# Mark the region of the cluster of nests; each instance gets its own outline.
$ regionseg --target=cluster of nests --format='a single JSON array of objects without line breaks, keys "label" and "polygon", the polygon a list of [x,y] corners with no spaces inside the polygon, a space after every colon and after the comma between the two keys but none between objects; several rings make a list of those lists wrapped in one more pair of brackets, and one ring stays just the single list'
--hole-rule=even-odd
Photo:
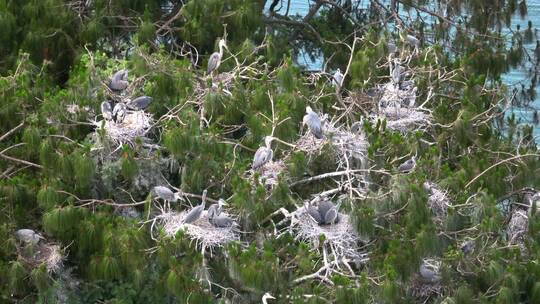
[{"label": "cluster of nests", "polygon": [[17,251],[20,259],[24,262],[26,266],[32,269],[38,268],[42,265],[45,265],[48,273],[59,273],[63,266],[63,262],[65,258],[59,245],[46,242],[44,238],[33,230],[29,229],[20,229],[15,232],[15,236],[19,242],[17,244]]},{"label": "cluster of nests", "polygon": [[[221,247],[230,242],[239,240],[239,232],[235,217],[222,208],[228,204],[222,199],[220,199],[206,210],[207,190],[203,191],[201,204],[185,211],[179,212],[171,211],[169,203],[187,199],[181,192],[174,192],[167,187],[163,186],[155,186],[152,191],[154,196],[164,201],[164,206],[159,208],[162,210],[162,214],[155,218],[160,221],[164,233],[166,237],[175,238],[179,231],[183,231],[189,238],[193,240],[203,249],[208,248],[211,250],[217,247]],[[153,230],[154,224],[151,225]]]},{"label": "cluster of nests", "polygon": [[378,104],[378,113],[371,116],[371,120],[386,119],[388,128],[402,132],[406,132],[417,129],[429,124],[431,116],[427,110],[423,109],[416,105],[417,89],[412,79],[406,79],[411,75],[410,71],[405,71],[397,58],[390,62],[391,69],[390,70],[391,81],[374,89],[379,97]]},{"label": "cluster of nests", "polygon": [[135,138],[144,137],[151,128],[153,120],[152,115],[144,111],[152,101],[152,98],[148,96],[141,96],[133,99],[125,96],[125,92],[129,85],[128,80],[128,71],[124,69],[115,73],[108,84],[108,87],[112,93],[110,99],[101,103],[101,115],[103,120],[95,119],[94,124],[99,128],[103,128],[108,139],[119,144],[132,143]]}]

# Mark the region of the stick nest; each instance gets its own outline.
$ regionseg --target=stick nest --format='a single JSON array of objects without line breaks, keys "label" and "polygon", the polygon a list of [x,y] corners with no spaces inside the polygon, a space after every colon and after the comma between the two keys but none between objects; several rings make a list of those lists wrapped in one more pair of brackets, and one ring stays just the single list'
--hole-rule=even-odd
[{"label": "stick nest", "polygon": [[[167,237],[175,238],[178,231],[184,230],[186,235],[192,240],[196,241],[197,244],[201,249],[208,248],[212,249],[218,247],[222,247],[228,243],[239,240],[239,232],[237,228],[236,223],[229,227],[221,228],[216,227],[209,222],[207,211],[204,211],[201,217],[191,224],[184,224],[183,222],[185,217],[190,210],[179,213],[174,212],[163,214],[161,218],[163,225],[163,229]],[[225,212],[220,213],[231,217],[233,217]]]},{"label": "stick nest", "polygon": [[23,247],[18,247],[18,252],[19,256],[24,262],[28,266],[33,269],[40,267],[41,265],[45,264],[48,273],[50,274],[54,273],[58,274],[63,268],[63,262],[65,259],[62,249],[59,245],[42,242],[35,245],[27,245]]},{"label": "stick nest", "polygon": [[277,161],[271,161],[263,165],[260,170],[259,183],[265,186],[266,189],[269,190],[273,189],[279,183],[278,178],[279,176],[286,168],[285,162],[282,159]]},{"label": "stick nest", "polygon": [[333,252],[338,256],[355,259],[359,259],[365,256],[358,250],[358,245],[361,241],[350,220],[350,215],[339,213],[340,219],[339,223],[328,225],[319,225],[307,212],[304,206],[295,211],[291,220],[291,227],[294,232],[296,240],[306,241],[315,249],[319,248],[320,236],[324,235],[326,239],[325,243],[329,244]]},{"label": "stick nest", "polygon": [[435,217],[435,220],[437,224],[441,225],[446,218],[448,213],[448,208],[450,205],[450,201],[448,196],[447,191],[442,190],[437,184],[430,182],[425,182],[424,186],[428,192],[429,195],[428,200],[428,205],[432,211]]},{"label": "stick nest", "polygon": [[143,111],[128,111],[123,121],[119,123],[107,120],[93,122],[98,128],[102,128],[105,132],[106,137],[112,141],[120,145],[126,143],[132,144],[134,139],[145,136],[151,128],[153,121],[152,115]]}]

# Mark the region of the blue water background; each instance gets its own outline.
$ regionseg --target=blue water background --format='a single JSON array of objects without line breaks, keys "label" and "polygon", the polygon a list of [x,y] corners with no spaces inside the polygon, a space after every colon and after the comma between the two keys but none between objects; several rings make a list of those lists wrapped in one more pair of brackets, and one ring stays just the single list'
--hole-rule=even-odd
[{"label": "blue water background", "polygon": [[[528,20],[532,21],[533,28],[540,28],[540,0],[528,0],[528,15],[523,19],[517,14],[512,17],[512,23],[511,28],[514,32],[519,24],[522,32],[528,27]],[[540,109],[540,90],[536,88],[537,98],[526,107],[519,107],[515,106],[510,108],[506,111],[506,116],[514,114],[520,125],[527,124],[533,124],[532,120],[534,111]],[[528,63],[526,66],[514,69],[503,75],[502,80],[508,87],[508,92],[512,92],[513,87],[521,88],[521,84],[524,84],[527,89],[530,85],[530,78],[525,71],[532,66]],[[301,52],[296,59],[298,64],[303,66],[311,70],[321,70],[324,64],[323,59],[319,58],[312,59],[303,52]],[[290,0],[289,16],[299,15],[303,16],[309,11],[310,5],[313,1],[307,0]],[[538,144],[540,144],[540,125],[534,127],[534,135]],[[352,2],[359,3],[360,7],[364,8],[368,6],[370,2],[369,0],[358,0]],[[526,46],[527,50],[532,54],[536,45],[536,40]],[[406,11],[401,10],[400,14],[404,18],[408,19],[416,16],[409,16]],[[285,3],[277,12],[281,14],[285,14],[287,8]],[[509,35],[509,40],[512,33],[508,30],[504,31]]]}]

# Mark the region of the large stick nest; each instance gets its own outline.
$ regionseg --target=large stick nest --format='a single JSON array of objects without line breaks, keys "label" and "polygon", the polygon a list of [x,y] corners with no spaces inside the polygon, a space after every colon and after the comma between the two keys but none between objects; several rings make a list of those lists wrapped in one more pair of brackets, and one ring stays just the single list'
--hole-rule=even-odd
[{"label": "large stick nest", "polygon": [[127,143],[132,144],[135,139],[139,137],[145,137],[152,126],[153,120],[152,115],[144,111],[128,111],[123,121],[118,123],[112,120],[96,121],[93,124],[104,131],[106,138],[119,145]]},{"label": "large stick nest", "polygon": [[59,245],[42,242],[35,245],[29,244],[25,246],[17,248],[19,256],[24,263],[29,267],[33,269],[37,268],[44,264],[49,274],[50,273],[59,273],[59,271],[63,269],[63,262],[65,259],[62,249]]},{"label": "large stick nest", "polygon": [[424,185],[425,189],[427,190],[429,195],[428,200],[428,205],[435,217],[436,224],[442,225],[443,221],[447,218],[448,208],[450,205],[450,201],[448,197],[447,191],[443,191],[437,184],[430,182],[425,182]]},{"label": "large stick nest", "polygon": [[279,176],[286,168],[285,162],[282,159],[277,161],[271,161],[263,165],[260,169],[260,173],[258,181],[263,185],[264,185],[267,190],[272,190],[279,182]]},{"label": "large stick nest", "polygon": [[366,255],[359,251],[358,245],[361,241],[351,222],[349,215],[343,213],[339,213],[340,219],[338,223],[330,225],[319,225],[307,212],[305,207],[301,207],[292,214],[291,227],[295,235],[295,239],[308,242],[314,249],[318,249],[320,244],[320,238],[323,234],[325,238],[325,244],[329,245],[335,255],[354,259],[358,259]]},{"label": "large stick nest", "polygon": [[[185,216],[191,211],[189,210],[178,213],[174,212],[162,214],[160,218],[163,225],[163,231],[167,237],[175,238],[177,233],[182,229],[190,239],[195,241],[200,248],[208,248],[212,249],[218,247],[222,247],[228,243],[239,240],[239,232],[236,223],[230,227],[220,228],[216,227],[209,222],[207,211],[204,211],[201,217],[193,223],[187,224],[183,223]],[[220,213],[232,217],[231,215],[224,212]]]}]

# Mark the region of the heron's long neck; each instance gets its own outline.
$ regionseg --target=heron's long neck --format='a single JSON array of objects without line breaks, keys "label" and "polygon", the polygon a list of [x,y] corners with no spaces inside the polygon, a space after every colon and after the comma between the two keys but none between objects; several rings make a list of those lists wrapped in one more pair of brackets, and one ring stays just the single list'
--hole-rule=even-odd
[{"label": "heron's long neck", "polygon": [[219,52],[221,58],[223,55],[223,46],[221,43],[219,46]]}]

